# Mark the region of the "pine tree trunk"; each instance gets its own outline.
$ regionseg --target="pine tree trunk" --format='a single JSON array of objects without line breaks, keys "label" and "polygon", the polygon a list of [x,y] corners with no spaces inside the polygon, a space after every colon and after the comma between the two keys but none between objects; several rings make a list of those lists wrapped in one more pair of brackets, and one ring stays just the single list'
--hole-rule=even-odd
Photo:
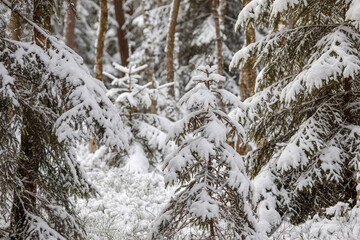
[{"label": "pine tree trunk", "polygon": [[[151,55],[150,49],[147,46],[145,49],[145,61],[147,65],[146,74],[147,78],[147,82],[153,82],[153,71]],[[147,5],[146,0],[142,0],[142,10],[144,21],[144,31],[150,31],[149,26],[149,14],[148,12],[149,10]],[[150,100],[152,101],[150,108],[150,110],[152,114],[156,114],[157,113],[156,104],[157,106],[157,101],[154,99]],[[146,35],[145,37],[145,41],[149,41],[149,38],[148,40]],[[154,83],[153,83],[150,88],[154,88]],[[146,45],[148,45],[151,43],[149,42],[150,43]]]},{"label": "pine tree trunk", "polygon": [[123,28],[125,23],[125,15],[123,7],[124,0],[114,0],[115,13],[117,22],[118,24],[117,34],[118,40],[118,44],[121,60],[121,65],[126,66],[128,65],[129,51],[128,41],[126,37],[126,30]]},{"label": "pine tree trunk", "polygon": [[[13,12],[11,13],[10,22],[8,28],[8,29],[10,33],[10,38],[13,40],[19,41],[20,40],[21,32],[21,24],[19,16],[15,13]],[[16,1],[14,0],[11,1],[12,7],[15,7]]]},{"label": "pine tree trunk", "polygon": [[[240,77],[240,92],[241,100],[243,101],[254,94],[255,83],[256,79],[256,74],[257,76],[256,70],[254,67],[255,59],[251,58],[252,59],[249,59],[241,70]],[[252,43],[255,42],[255,31],[254,27],[248,26],[245,30],[245,36],[246,40],[245,45],[247,46]],[[243,0],[243,6],[246,6],[250,1],[251,0]]]},{"label": "pine tree trunk", "polygon": [[[253,95],[254,95],[254,91],[257,73],[256,74],[256,69],[254,68],[255,60],[254,58],[250,58],[245,64],[243,68],[241,69],[240,74],[240,83],[239,81],[240,89],[240,96],[242,101]],[[245,28],[245,45],[247,46],[250,44],[255,42],[255,29],[249,25]],[[240,155],[246,155],[247,151],[247,146],[243,144],[238,139],[237,146],[237,150]],[[252,0],[243,0],[243,7],[244,7]]]},{"label": "pine tree trunk", "polygon": [[64,34],[65,40],[65,44],[71,48],[73,49],[74,48],[75,26],[76,21],[76,17],[75,13],[73,9],[76,9],[77,0],[70,0],[72,7],[69,5],[67,9],[65,20]]},{"label": "pine tree trunk", "polygon": [[[34,6],[33,21],[49,32],[51,32],[51,17],[52,7],[50,3],[50,1],[42,0],[34,0]],[[36,29],[34,29],[34,37],[36,44],[44,48],[48,48],[50,46],[46,39],[47,38]]]},{"label": "pine tree trunk", "polygon": [[107,27],[108,15],[107,0],[100,0],[100,14],[99,31],[97,41],[96,55],[95,72],[95,76],[98,80],[102,81],[103,69],[103,60],[104,44]]},{"label": "pine tree trunk", "polygon": [[157,7],[160,7],[162,4],[162,0],[157,0]]},{"label": "pine tree trunk", "polygon": [[[223,37],[223,32],[221,29],[221,17],[224,21],[224,16],[220,17],[218,11],[218,0],[211,0],[211,4],[210,8],[214,19],[216,36],[216,52],[218,69],[218,73],[223,76],[223,55],[222,51]],[[220,107],[223,112],[225,112],[225,107],[223,102],[220,98]],[[225,2],[221,2],[223,8],[221,14],[225,14],[224,3]],[[219,84],[219,88],[221,89],[223,85]]]},{"label": "pine tree trunk", "polygon": [[[107,27],[108,17],[108,15],[107,0],[100,0],[100,15],[99,28],[97,41],[95,65],[95,76],[98,80],[102,81],[103,71],[103,59],[104,45]],[[90,153],[94,153],[97,149],[96,142],[96,137],[92,136],[89,141],[88,149]]]},{"label": "pine tree trunk", "polygon": [[218,69],[218,73],[221,75],[223,75],[223,62],[222,45],[223,41],[222,32],[220,28],[220,23],[219,16],[217,8],[218,8],[218,4],[217,1],[219,0],[211,0],[211,12],[213,16],[215,25],[216,39],[216,52]]},{"label": "pine tree trunk", "polygon": [[[358,171],[356,175],[356,179],[357,177],[356,182],[357,184],[356,189],[357,193],[356,200],[356,205],[359,209],[360,207],[360,170],[358,169]],[[357,167],[360,168],[359,166]],[[359,163],[357,164],[359,165]]]},{"label": "pine tree trunk", "polygon": [[215,233],[214,226],[214,222],[212,219],[210,222],[210,234],[211,238],[209,239],[214,240],[215,240]]},{"label": "pine tree trunk", "polygon": [[[21,182],[22,188],[14,192],[12,209],[11,212],[10,226],[12,230],[11,240],[21,240],[26,238],[25,234],[24,234],[27,229],[27,213],[37,213],[38,211],[36,206],[37,184],[37,179],[40,161],[46,157],[42,154],[44,151],[41,147],[40,137],[34,122],[36,122],[28,106],[23,106],[23,128],[21,132],[21,143],[20,147],[23,154],[21,159],[19,161],[19,165],[16,174]],[[51,6],[48,1],[40,0],[34,0],[33,19],[34,23],[40,26],[44,29],[50,32],[51,30]],[[34,28],[34,40],[36,44],[44,48],[49,47],[45,37],[38,31]],[[13,13],[11,20],[15,20],[15,23],[11,23],[11,27],[20,26],[20,21]],[[11,34],[11,38],[18,39],[21,34],[16,31]]]},{"label": "pine tree trunk", "polygon": [[21,180],[23,188],[21,193],[15,191],[13,202],[11,217],[11,224],[10,224],[13,233],[10,240],[16,240],[25,239],[24,233],[27,229],[27,218],[26,213],[37,213],[36,203],[37,185],[37,177],[39,169],[39,165],[41,158],[39,155],[37,147],[39,148],[37,138],[38,140],[39,136],[37,136],[36,130],[32,129],[31,120],[31,113],[24,111],[24,117],[29,119],[24,121],[26,125],[24,127],[25,131],[23,131],[21,138],[21,150],[25,156],[19,161],[21,161],[17,170],[17,174]]},{"label": "pine tree trunk", "polygon": [[[17,41],[19,41],[21,37],[22,28],[21,27],[21,21],[19,16],[15,12],[11,12],[10,21],[8,26],[8,30],[10,33],[10,39]],[[9,106],[8,114],[9,112],[10,120],[13,115],[13,111]],[[15,8],[16,4],[16,0],[12,0],[11,3],[11,7],[14,8]]]},{"label": "pine tree trunk", "polygon": [[[344,79],[344,88],[345,94],[343,98],[344,104],[344,114],[346,118],[347,123],[350,124],[354,124],[354,121],[351,110],[349,106],[353,97],[352,89],[351,85],[352,79],[351,77],[348,77]],[[357,170],[355,177],[356,175],[356,206],[359,207],[360,207],[360,169]],[[360,167],[360,165],[358,162],[358,168]]]},{"label": "pine tree trunk", "polygon": [[[173,61],[174,55],[174,50],[175,34],[175,30],[177,22],[178,12],[179,12],[180,0],[173,0],[172,10],[170,19],[170,23],[167,41],[167,52],[166,56],[167,66],[167,79],[168,83],[170,83],[174,82],[174,59]],[[168,92],[170,96],[175,97],[174,89],[174,85],[173,85],[169,87],[169,91]]]}]

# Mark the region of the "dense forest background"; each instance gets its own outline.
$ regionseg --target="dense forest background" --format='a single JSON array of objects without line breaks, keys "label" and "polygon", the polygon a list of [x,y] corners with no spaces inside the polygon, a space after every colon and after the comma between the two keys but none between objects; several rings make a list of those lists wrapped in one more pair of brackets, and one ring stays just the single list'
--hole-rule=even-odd
[{"label": "dense forest background", "polygon": [[52,239],[317,239],[360,239],[360,234],[359,112],[360,94],[360,0],[66,0],[0,0],[0,239]]}]

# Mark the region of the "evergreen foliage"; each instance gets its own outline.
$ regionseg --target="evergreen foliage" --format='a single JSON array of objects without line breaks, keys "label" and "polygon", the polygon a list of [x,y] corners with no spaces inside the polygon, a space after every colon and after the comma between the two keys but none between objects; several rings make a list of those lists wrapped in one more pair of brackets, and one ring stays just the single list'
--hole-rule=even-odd
[{"label": "evergreen foliage", "polygon": [[[257,59],[256,66],[262,67],[256,81],[256,94],[245,101],[245,110],[238,110],[234,113],[247,130],[247,141],[255,141],[259,148],[247,155],[247,166],[257,188],[258,197],[258,214],[262,229],[270,234],[281,222],[287,216],[292,223],[298,224],[324,209],[341,201],[356,200],[356,174],[359,169],[358,162],[360,128],[359,115],[360,48],[359,17],[353,12],[360,7],[359,1],[342,0],[336,1],[254,0],[245,7],[239,15],[236,27],[252,24],[270,29],[269,35],[234,54],[231,66],[241,68],[249,56]],[[287,28],[284,24],[293,20],[293,28]]]},{"label": "evergreen foliage", "polygon": [[[166,88],[171,84],[156,85],[155,88],[152,88],[152,81],[141,86],[140,81],[143,77],[139,73],[148,67],[144,65],[138,67],[134,66],[131,61],[127,67],[114,63],[113,66],[125,76],[118,78],[106,72],[105,75],[112,79],[112,83],[113,88],[108,91],[107,95],[112,98],[125,125],[129,127],[131,133],[129,138],[130,146],[129,152],[130,158],[127,164],[127,168],[132,172],[149,172],[150,166],[157,162],[160,162],[167,149],[165,141],[166,135],[170,128],[171,123],[168,119],[148,112],[154,98],[161,99],[165,99]],[[113,164],[119,165],[119,162]]]},{"label": "evergreen foliage", "polygon": [[245,172],[245,168],[241,157],[227,142],[243,134],[242,127],[220,110],[219,99],[234,106],[241,106],[241,103],[236,96],[225,90],[217,88],[226,79],[216,73],[217,69],[216,65],[212,66],[207,65],[198,68],[199,74],[192,79],[197,85],[189,91],[180,99],[180,103],[192,111],[182,119],[176,122],[169,133],[168,139],[175,141],[179,148],[166,158],[165,166],[167,170],[165,180],[166,184],[180,184],[176,194],[172,199],[156,222],[150,238],[155,239],[175,239],[178,233],[185,228],[194,228],[196,234],[191,238],[208,239],[256,239],[255,220],[251,205],[252,201],[253,187]]},{"label": "evergreen foliage", "polygon": [[[0,207],[5,217],[12,223],[9,227],[11,239],[87,239],[81,222],[75,212],[73,204],[68,197],[89,197],[96,192],[87,179],[82,169],[78,163],[74,147],[80,139],[85,139],[95,133],[102,143],[120,150],[128,147],[128,130],[123,124],[114,107],[105,94],[105,88],[103,84],[92,77],[79,56],[24,16],[22,12],[14,10],[18,16],[46,39],[45,47],[38,46],[34,41],[28,42],[19,42],[4,38],[0,38],[0,128],[1,132],[0,141]],[[9,5],[6,1],[2,1],[5,5]]]}]

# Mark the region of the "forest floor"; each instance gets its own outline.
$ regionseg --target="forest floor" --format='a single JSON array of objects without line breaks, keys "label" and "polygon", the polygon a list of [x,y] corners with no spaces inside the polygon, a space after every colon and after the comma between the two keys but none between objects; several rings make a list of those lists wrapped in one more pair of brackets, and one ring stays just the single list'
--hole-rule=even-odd
[{"label": "forest floor", "polygon": [[[94,154],[88,153],[87,148],[84,146],[78,149],[79,160],[86,172],[90,181],[99,192],[99,196],[88,200],[78,199],[76,202],[80,215],[85,222],[86,229],[89,240],[129,240],[146,239],[152,224],[156,217],[174,193],[175,188],[164,188],[164,179],[160,171],[154,171],[150,173],[139,174],[130,172],[124,168],[109,167],[102,158],[103,152],[101,148]],[[316,216],[301,225],[295,226],[286,222],[282,224],[270,239],[275,240],[308,240],[312,239],[321,240],[353,240],[360,239],[360,209],[347,209],[349,205],[345,203],[340,203],[335,206],[326,210],[328,218]]]},{"label": "forest floor", "polygon": [[[87,200],[81,199],[74,200],[80,216],[84,221],[86,230],[88,234],[87,240],[140,240],[147,239],[147,236],[156,217],[173,195],[175,188],[165,188],[164,183],[164,179],[160,171],[155,171],[139,174],[135,173],[131,173],[125,168],[109,167],[102,158],[104,152],[101,148],[93,154],[90,154],[85,146],[78,147],[78,158],[82,166],[86,172],[89,180],[99,192],[98,196]],[[328,218],[316,216],[302,224],[297,226],[284,222],[273,235],[272,240],[356,240],[360,239],[360,208],[349,209],[349,204],[345,203],[339,203],[335,206],[327,209],[324,213]],[[6,228],[7,224],[0,215],[0,228]],[[0,231],[0,240],[7,240],[7,238],[2,237]]]}]

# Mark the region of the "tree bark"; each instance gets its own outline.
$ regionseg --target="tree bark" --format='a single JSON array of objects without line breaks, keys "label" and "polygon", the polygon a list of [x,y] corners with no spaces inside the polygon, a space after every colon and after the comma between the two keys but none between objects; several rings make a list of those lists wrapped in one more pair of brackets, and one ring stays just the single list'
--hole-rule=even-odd
[{"label": "tree bark", "polygon": [[[250,58],[245,64],[243,68],[241,69],[240,74],[239,84],[240,86],[240,96],[242,101],[253,95],[254,95],[254,91],[257,73],[256,74],[256,69],[254,68],[255,60],[254,58]],[[247,46],[252,43],[255,42],[255,28],[248,25],[245,29],[245,45]],[[246,155],[248,146],[244,145],[239,139],[237,143],[237,152],[242,155]],[[244,7],[252,0],[243,0],[243,7]]]},{"label": "tree bark", "polygon": [[[145,61],[147,65],[146,74],[147,78],[147,82],[153,82],[153,83],[150,88],[154,88],[153,75],[153,71],[151,55],[150,49],[147,47],[145,49]],[[149,10],[147,5],[146,0],[142,0],[142,10],[144,21],[144,29],[145,41],[149,41],[147,45],[148,46],[149,46],[150,42],[147,35],[150,31],[149,24],[149,14],[148,12]],[[150,107],[150,111],[153,115],[157,113],[156,105],[157,107],[157,102],[155,99],[151,99],[152,102]]]},{"label": "tree bark", "polygon": [[31,113],[27,111],[24,112],[25,124],[25,129],[21,136],[21,150],[24,156],[20,161],[21,161],[17,170],[17,174],[21,180],[22,186],[21,194],[17,190],[14,194],[11,219],[11,223],[12,233],[11,240],[25,239],[23,234],[27,228],[27,213],[37,213],[36,201],[37,187],[37,177],[41,158],[38,147],[39,147],[39,137],[35,130],[32,128]]},{"label": "tree bark", "polygon": [[213,16],[215,25],[216,39],[216,53],[217,57],[218,73],[221,75],[223,75],[223,61],[222,46],[223,40],[222,33],[220,27],[219,15],[218,10],[218,0],[211,0],[211,12]]},{"label": "tree bark", "polygon": [[[168,83],[174,82],[174,62],[173,58],[174,52],[175,30],[177,22],[178,12],[179,12],[180,0],[173,0],[172,13],[171,11],[170,23],[167,41],[167,56],[166,54],[167,62],[167,79]],[[170,96],[175,97],[174,89],[174,85],[173,85],[169,87],[169,91],[168,92]]]},{"label": "tree bark", "polygon": [[[223,76],[223,55],[222,51],[223,37],[223,32],[221,28],[221,21],[220,19],[224,20],[224,16],[220,17],[219,15],[218,8],[218,0],[211,0],[210,8],[211,10],[211,14],[213,15],[215,27],[216,37],[216,52],[218,69],[218,73]],[[223,112],[225,112],[225,106],[221,98],[220,101],[220,107]],[[225,14],[225,9],[224,1],[222,1],[222,13],[220,14]],[[219,86],[220,90],[223,87],[221,82],[220,84],[219,82]]]},{"label": "tree bark", "polygon": [[126,30],[123,28],[125,23],[125,15],[123,7],[124,0],[114,0],[115,13],[118,26],[117,30],[118,44],[121,60],[121,65],[126,66],[128,65],[129,51],[128,41],[126,37]]},{"label": "tree bark", "polygon": [[108,15],[107,0],[100,0],[100,14],[99,31],[97,41],[96,55],[95,72],[95,76],[98,80],[102,81],[103,69],[103,60],[104,44],[107,27]]},{"label": "tree bark", "polygon": [[76,9],[77,0],[70,0],[70,4],[71,2],[72,6],[69,5],[67,9],[65,20],[64,34],[65,40],[65,44],[71,48],[73,49],[74,48],[74,44],[75,30],[76,16],[74,10],[75,9]]},{"label": "tree bark", "polygon": [[[39,0],[35,0],[34,3],[33,21],[44,29],[49,32],[51,32],[52,27],[51,26],[51,18],[52,8],[50,2],[51,1]],[[40,46],[44,48],[48,48],[50,45],[45,36],[42,34],[36,29],[34,29],[34,35],[35,43]]]},{"label": "tree bark", "polygon": [[[37,190],[37,179],[40,161],[45,157],[42,153],[45,151],[41,149],[41,143],[39,134],[35,125],[34,128],[34,122],[36,122],[28,106],[23,106],[23,128],[21,132],[21,141],[20,148],[23,155],[19,161],[19,165],[16,173],[21,182],[22,188],[14,192],[11,214],[10,226],[12,230],[11,240],[25,239],[24,233],[27,227],[27,213],[38,213],[36,200]],[[33,22],[47,31],[51,32],[51,6],[48,1],[40,0],[34,0],[33,18]],[[44,48],[51,46],[47,41],[45,36],[35,29],[34,30],[34,40],[36,44]],[[15,15],[11,20],[15,19],[16,23],[12,26],[20,26],[20,21]],[[11,34],[11,38],[18,39],[21,34],[15,32]]]},{"label": "tree bark", "polygon": [[[107,0],[100,0],[100,13],[99,30],[98,34],[96,51],[95,68],[95,76],[98,80],[102,81],[103,71],[103,58],[104,46],[105,38],[107,27],[108,15]],[[89,141],[88,149],[90,153],[94,153],[97,149],[96,142],[96,137],[92,136]]]},{"label": "tree bark", "polygon": [[[256,70],[254,67],[255,59],[251,58],[252,59],[249,59],[241,70],[240,77],[240,92],[241,100],[243,101],[254,94],[254,90],[256,78],[257,72],[256,74]],[[254,27],[248,26],[245,29],[245,36],[246,40],[245,45],[247,46],[252,43],[255,42],[255,31]],[[243,7],[247,5],[250,1],[251,0],[243,0]]]},{"label": "tree bark", "polygon": [[[8,29],[10,33],[10,38],[13,40],[19,41],[20,40],[21,32],[21,21],[19,17],[16,13],[12,12],[11,14],[10,21],[8,28]],[[11,2],[12,7],[15,7],[17,1],[13,0]]]}]

